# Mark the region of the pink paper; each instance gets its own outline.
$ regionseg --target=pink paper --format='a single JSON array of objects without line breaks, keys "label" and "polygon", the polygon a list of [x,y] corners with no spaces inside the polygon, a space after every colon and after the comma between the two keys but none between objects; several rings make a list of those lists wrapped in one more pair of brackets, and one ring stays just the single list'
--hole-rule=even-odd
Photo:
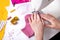
[{"label": "pink paper", "polygon": [[30,2],[32,0],[11,0],[13,5],[21,3]]},{"label": "pink paper", "polygon": [[29,16],[30,18],[31,14],[29,14],[25,16],[26,25],[24,29],[21,30],[29,37],[29,38],[33,36],[34,34],[34,33],[31,28],[29,23],[28,18]]}]

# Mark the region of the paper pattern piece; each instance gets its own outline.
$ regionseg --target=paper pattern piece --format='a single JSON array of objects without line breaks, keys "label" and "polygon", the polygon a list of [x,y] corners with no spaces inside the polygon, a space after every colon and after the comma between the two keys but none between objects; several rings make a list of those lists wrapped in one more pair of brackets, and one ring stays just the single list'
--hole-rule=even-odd
[{"label": "paper pattern piece", "polygon": [[[6,29],[5,34],[3,38],[3,40],[29,40],[28,36],[27,36],[22,32],[24,31],[20,31],[25,28],[25,24],[26,24],[25,20],[25,16],[28,14],[30,14],[31,8],[30,4],[31,5],[28,1],[28,3],[24,3],[20,5],[15,5],[18,6],[14,9],[16,9],[16,11],[11,13],[9,10],[10,13],[8,15],[9,18],[11,15],[12,18],[9,20],[7,20]],[[11,21],[11,19],[13,19],[16,15],[19,19],[19,20],[17,25],[12,25],[10,21]],[[11,8],[10,6],[8,9]],[[28,10],[28,11],[27,12],[27,10]],[[22,14],[23,13],[25,14]]]}]

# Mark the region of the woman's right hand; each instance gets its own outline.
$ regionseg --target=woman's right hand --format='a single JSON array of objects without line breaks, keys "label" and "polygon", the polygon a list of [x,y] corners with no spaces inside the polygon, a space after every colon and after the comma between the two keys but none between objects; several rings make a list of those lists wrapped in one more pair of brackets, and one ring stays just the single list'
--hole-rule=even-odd
[{"label": "woman's right hand", "polygon": [[49,14],[41,14],[42,19],[43,19],[50,22],[50,24],[46,24],[45,22],[45,26],[48,27],[56,29],[60,29],[60,21],[58,20],[53,16]]}]

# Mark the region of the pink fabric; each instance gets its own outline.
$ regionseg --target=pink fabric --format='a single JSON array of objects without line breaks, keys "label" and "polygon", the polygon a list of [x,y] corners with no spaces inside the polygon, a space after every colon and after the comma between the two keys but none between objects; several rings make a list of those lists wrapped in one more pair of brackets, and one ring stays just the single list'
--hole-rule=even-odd
[{"label": "pink fabric", "polygon": [[29,23],[28,18],[29,16],[30,18],[31,14],[29,14],[25,16],[26,25],[24,29],[21,30],[29,37],[29,38],[33,36],[34,34],[34,33],[31,28]]},{"label": "pink fabric", "polygon": [[30,2],[32,0],[11,0],[13,5],[21,3]]}]

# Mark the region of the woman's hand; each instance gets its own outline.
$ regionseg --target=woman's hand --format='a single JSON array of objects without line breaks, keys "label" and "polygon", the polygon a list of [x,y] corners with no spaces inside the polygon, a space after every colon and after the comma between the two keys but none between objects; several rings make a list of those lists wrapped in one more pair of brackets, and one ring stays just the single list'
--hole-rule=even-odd
[{"label": "woman's hand", "polygon": [[50,24],[46,24],[45,22],[45,26],[48,27],[56,29],[60,29],[60,21],[58,20],[53,16],[49,14],[40,14],[43,19],[50,22]]},{"label": "woman's hand", "polygon": [[29,23],[30,23],[32,29],[35,33],[36,40],[42,40],[43,38],[43,29],[44,29],[43,25],[44,27],[43,22],[37,12],[35,12],[31,15],[32,16],[27,19],[29,19]]}]

